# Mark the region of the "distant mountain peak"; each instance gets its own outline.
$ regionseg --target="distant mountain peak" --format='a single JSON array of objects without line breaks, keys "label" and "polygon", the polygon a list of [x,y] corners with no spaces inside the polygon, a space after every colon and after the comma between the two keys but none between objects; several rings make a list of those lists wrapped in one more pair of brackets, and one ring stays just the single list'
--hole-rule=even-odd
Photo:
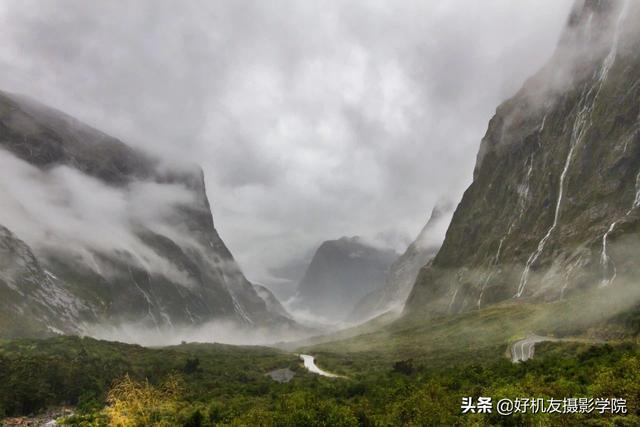
[{"label": "distant mountain peak", "polygon": [[369,292],[382,286],[387,271],[392,262],[397,258],[397,253],[390,249],[382,249],[374,247],[359,237],[344,237],[323,242],[317,250],[298,287],[298,292],[294,301],[294,308],[300,311],[308,311],[316,316],[337,322],[345,319],[353,307],[357,300]]},{"label": "distant mountain peak", "polygon": [[350,314],[349,320],[355,323],[367,320],[391,310],[399,311],[403,308],[404,304],[412,289],[420,269],[430,262],[436,254],[442,242],[454,208],[454,203],[445,198],[440,198],[432,209],[429,219],[416,238],[408,247],[404,253],[392,264],[385,278],[385,285],[369,293],[359,300]]}]

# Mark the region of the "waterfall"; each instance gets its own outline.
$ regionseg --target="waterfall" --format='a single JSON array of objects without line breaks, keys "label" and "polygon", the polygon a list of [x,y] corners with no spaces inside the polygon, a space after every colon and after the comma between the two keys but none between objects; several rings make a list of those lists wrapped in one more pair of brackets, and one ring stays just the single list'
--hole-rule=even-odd
[{"label": "waterfall", "polygon": [[626,15],[628,1],[625,1],[616,22],[614,38],[610,49],[595,77],[596,81],[589,89],[584,91],[578,105],[579,109],[572,130],[570,146],[558,184],[558,196],[555,208],[553,223],[539,242],[535,251],[528,257],[514,298],[521,298],[529,279],[531,268],[542,254],[548,241],[558,225],[565,189],[565,181],[574,157],[576,148],[580,146],[591,124],[591,115],[603,85],[615,61],[617,54],[621,25]]},{"label": "waterfall", "polygon": [[565,190],[564,185],[569,168],[573,160],[576,147],[580,145],[590,125],[589,119],[597,98],[597,94],[589,101],[590,96],[593,92],[593,87],[585,92],[579,104],[581,106],[573,126],[570,148],[567,155],[559,181],[558,196],[555,207],[553,223],[544,236],[539,242],[535,251],[529,257],[524,268],[515,297],[520,297],[524,291],[528,281],[531,267],[539,258],[552,234],[557,227],[559,219]]},{"label": "waterfall", "polygon": [[455,301],[455,299],[459,290],[459,286],[454,292],[451,299],[449,304],[448,307],[447,312],[451,312],[451,310]]},{"label": "waterfall", "polygon": [[154,305],[152,300],[148,293],[138,284],[136,280],[130,267],[128,267],[130,277],[134,285],[144,298],[147,305],[147,316],[152,320],[157,331],[160,331],[160,326],[152,310],[153,305]]},{"label": "waterfall", "polygon": [[[608,254],[608,239],[610,235],[614,230],[617,224],[632,213],[634,209],[640,206],[640,172],[637,173],[635,183],[635,193],[632,205],[622,218],[613,222],[603,236],[602,241],[602,248],[600,261],[603,272],[603,277],[600,285],[603,287],[607,286],[613,282],[617,275],[617,270],[615,264]],[[611,268],[613,273],[610,277],[608,273]]]},{"label": "waterfall", "polygon": [[[511,233],[515,224],[519,222],[524,215],[528,198],[530,191],[530,182],[533,170],[534,156],[532,153],[525,163],[525,167],[527,171],[522,183],[518,187],[518,198],[517,202],[518,210],[518,216],[510,222],[509,226],[504,236],[500,239],[497,251],[490,265],[491,270],[483,282],[477,303],[477,307],[480,309],[485,289],[489,282],[493,278],[495,268],[498,264],[502,251],[503,245],[506,239]],[[543,131],[547,115],[545,114],[538,132],[542,132]]]},{"label": "waterfall", "polygon": [[[608,242],[608,238],[615,228],[617,221],[614,221],[605,233],[602,238],[602,247],[601,258],[600,262],[603,270],[603,277],[601,282],[601,286],[606,286],[615,280],[617,273],[615,265],[610,259],[607,252]],[[613,274],[611,277],[607,277],[609,266],[611,266],[613,270]]]}]

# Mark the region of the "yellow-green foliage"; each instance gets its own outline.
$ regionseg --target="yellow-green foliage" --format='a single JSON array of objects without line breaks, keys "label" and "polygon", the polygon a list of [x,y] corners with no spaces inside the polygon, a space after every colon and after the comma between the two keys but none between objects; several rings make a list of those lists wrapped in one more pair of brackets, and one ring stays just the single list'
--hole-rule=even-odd
[{"label": "yellow-green foliage", "polygon": [[176,376],[171,376],[161,385],[156,387],[150,384],[148,380],[136,381],[126,375],[121,379],[117,381],[108,393],[107,400],[108,405],[105,411],[111,427],[139,427],[155,425],[160,426],[171,426],[171,415],[177,411],[177,403],[182,387],[182,381]]},{"label": "yellow-green foliage", "polygon": [[[503,355],[507,340],[481,351],[461,348],[458,353],[444,350],[439,358],[400,355],[394,352],[313,352],[322,368],[347,375],[348,379],[330,379],[307,373],[296,356],[269,349],[189,344],[169,349],[152,349],[85,339],[58,338],[54,340],[9,342],[0,344],[0,414],[28,414],[47,406],[69,404],[76,406],[76,414],[63,422],[70,426],[142,426],[146,425],[195,427],[248,426],[417,426],[428,425],[490,426],[497,425],[531,426],[640,425],[640,346],[632,342],[609,344],[587,342],[547,342],[536,345],[535,358],[515,365]],[[627,399],[628,414],[521,414],[505,417],[495,414],[461,414],[461,398],[488,396],[496,401],[502,398],[618,397]],[[277,383],[266,375],[270,370],[289,366],[297,375],[288,383]],[[443,330],[440,340],[451,339],[452,326]]]},{"label": "yellow-green foliage", "polygon": [[596,380],[589,389],[591,394],[595,396],[621,396],[627,399],[627,405],[632,408],[640,408],[640,358],[637,356],[627,356],[615,365],[611,366],[603,367]]}]

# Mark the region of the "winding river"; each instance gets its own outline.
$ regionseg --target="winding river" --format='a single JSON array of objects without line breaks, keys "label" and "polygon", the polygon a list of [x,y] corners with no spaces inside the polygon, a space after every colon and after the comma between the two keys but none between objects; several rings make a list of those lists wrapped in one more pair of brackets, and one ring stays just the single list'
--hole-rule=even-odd
[{"label": "winding river", "polygon": [[310,355],[300,354],[300,358],[304,361],[304,366],[309,372],[317,374],[326,377],[337,378],[341,376],[323,370],[318,367],[315,363],[314,357]]}]

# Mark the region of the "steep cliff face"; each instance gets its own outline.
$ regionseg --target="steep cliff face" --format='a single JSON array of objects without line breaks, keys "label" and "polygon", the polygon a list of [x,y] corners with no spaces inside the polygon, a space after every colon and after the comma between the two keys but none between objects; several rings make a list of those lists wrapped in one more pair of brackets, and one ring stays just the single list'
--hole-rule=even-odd
[{"label": "steep cliff face", "polygon": [[392,262],[397,258],[397,254],[391,250],[384,250],[370,246],[357,237],[348,238],[344,237],[340,239],[324,242],[317,250],[304,276],[300,282],[294,305],[296,310],[305,310],[316,316],[329,320],[340,321],[344,320],[349,314],[358,300],[370,292],[383,286],[386,275]]},{"label": "steep cliff face", "polygon": [[444,232],[449,223],[454,206],[450,202],[442,201],[434,207],[428,221],[415,240],[397,260],[393,262],[386,277],[384,286],[368,294],[358,302],[348,318],[350,322],[362,322],[392,310],[401,311],[412,289],[421,268],[429,263],[437,253],[444,237]]},{"label": "steep cliff face", "polygon": [[131,322],[152,327],[196,325],[215,319],[223,319],[245,324],[274,325],[290,320],[268,310],[265,303],[246,279],[214,227],[200,168],[166,165],[62,113],[21,97],[0,92],[0,225],[0,284],[2,317],[10,318],[13,313],[50,330],[81,333],[87,325]]},{"label": "steep cliff face", "polygon": [[470,310],[508,299],[556,300],[590,288],[623,286],[638,274],[640,265],[635,255],[640,248],[638,234],[640,223],[640,39],[640,3],[587,0],[576,3],[556,52],[547,65],[526,83],[516,95],[498,108],[482,141],[472,184],[467,190],[454,215],[441,249],[430,266],[422,270],[407,303],[407,311],[437,314]]}]

